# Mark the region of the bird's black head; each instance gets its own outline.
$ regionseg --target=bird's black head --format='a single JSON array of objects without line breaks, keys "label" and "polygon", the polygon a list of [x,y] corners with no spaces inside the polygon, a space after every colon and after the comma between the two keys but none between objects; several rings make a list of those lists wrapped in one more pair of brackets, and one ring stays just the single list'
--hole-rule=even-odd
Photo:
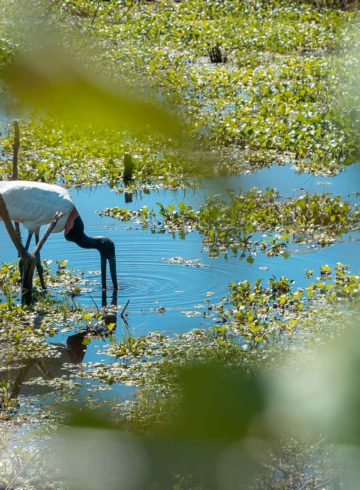
[{"label": "bird's black head", "polygon": [[116,274],[116,264],[115,245],[113,241],[107,237],[100,236],[98,237],[89,237],[84,232],[84,225],[80,216],[77,216],[70,230],[65,235],[66,239],[75,243],[82,248],[95,249],[99,251],[101,258],[101,268],[102,288],[106,290],[106,262],[109,262],[110,273],[114,289],[118,289],[118,286]]},{"label": "bird's black head", "polygon": [[98,236],[99,237],[95,237],[92,239],[97,241],[97,242],[96,248],[98,249],[101,255],[108,259],[114,257],[115,257],[115,245],[113,241],[109,238],[108,237]]}]

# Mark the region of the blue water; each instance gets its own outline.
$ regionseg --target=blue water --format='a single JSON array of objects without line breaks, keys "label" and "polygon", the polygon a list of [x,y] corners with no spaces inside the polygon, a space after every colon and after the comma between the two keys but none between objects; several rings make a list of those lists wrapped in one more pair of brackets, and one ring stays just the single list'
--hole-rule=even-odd
[{"label": "blue water", "polygon": [[[175,239],[167,234],[153,234],[132,223],[122,223],[111,218],[101,217],[96,212],[106,207],[120,206],[135,209],[145,205],[156,210],[156,201],[164,204],[184,202],[198,207],[210,195],[225,193],[227,189],[244,191],[256,186],[260,188],[276,187],[282,196],[295,196],[305,192],[328,192],[355,200],[355,193],[359,190],[360,164],[350,167],[336,177],[318,177],[308,174],[297,174],[289,167],[276,166],[251,174],[208,181],[201,188],[173,191],[156,190],[149,194],[135,193],[132,204],[125,204],[124,196],[104,186],[87,189],[69,189],[74,201],[85,224],[87,234],[91,236],[106,235],[116,241],[118,276],[121,288],[118,294],[118,304],[121,309],[129,299],[128,320],[132,334],[138,336],[151,331],[159,331],[169,334],[185,332],[193,328],[209,325],[211,321],[201,316],[187,317],[182,311],[197,311],[201,313],[206,310],[206,299],[215,304],[226,294],[229,282],[271,277],[285,275],[295,280],[295,287],[306,286],[309,280],[305,278],[305,268],[313,269],[316,274],[323,263],[333,266],[339,261],[349,264],[353,272],[359,272],[360,265],[359,246],[359,232],[344,237],[334,245],[323,248],[295,250],[287,260],[280,256],[271,258],[259,253],[253,264],[232,256],[215,258],[209,258],[207,253],[202,251],[201,238],[196,232],[189,234],[185,240]],[[74,244],[67,242],[61,233],[52,235],[43,247],[42,258],[68,260],[68,266],[84,273],[92,281],[96,281],[90,296],[101,306],[100,277],[90,272],[99,271],[100,263],[97,251],[81,249]],[[16,253],[1,223],[0,225],[1,261],[16,261]],[[99,361],[112,362],[111,358],[96,353],[104,346],[102,340],[95,340],[87,348],[83,361]],[[182,257],[186,259],[198,259],[205,267],[193,268],[178,264],[169,264],[166,260],[175,257]],[[90,308],[95,307],[88,293],[83,293],[76,300]],[[68,334],[58,334],[51,342],[65,345]],[[119,318],[115,336],[120,340],[124,334],[123,325]],[[165,312],[161,314],[155,310],[164,306]]]}]

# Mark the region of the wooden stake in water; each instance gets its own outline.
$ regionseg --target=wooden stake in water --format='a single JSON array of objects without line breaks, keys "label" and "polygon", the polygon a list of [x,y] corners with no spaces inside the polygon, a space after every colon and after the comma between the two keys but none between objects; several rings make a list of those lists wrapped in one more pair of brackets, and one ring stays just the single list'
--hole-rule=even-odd
[{"label": "wooden stake in water", "polygon": [[13,155],[13,163],[12,176],[12,180],[18,180],[18,154],[20,146],[19,128],[19,124],[16,120],[14,123],[14,134]]},{"label": "wooden stake in water", "polygon": [[124,168],[123,181],[125,186],[132,182],[133,176],[134,165],[130,154],[125,154],[124,157]]}]

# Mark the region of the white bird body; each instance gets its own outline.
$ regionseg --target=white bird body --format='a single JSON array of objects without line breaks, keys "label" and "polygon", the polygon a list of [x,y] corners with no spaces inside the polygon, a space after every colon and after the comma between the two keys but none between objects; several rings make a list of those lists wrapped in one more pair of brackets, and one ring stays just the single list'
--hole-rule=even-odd
[{"label": "white bird body", "polygon": [[68,191],[62,187],[54,185],[39,182],[23,181],[0,181],[0,193],[4,200],[9,213],[10,219],[20,223],[31,233],[38,233],[41,226],[51,223],[55,213],[59,211],[63,213],[62,217],[58,221],[52,232],[60,232],[64,230],[66,224],[70,214],[74,208],[74,204]]},{"label": "white bird body", "polygon": [[[8,211],[10,219],[23,225],[28,231],[28,238],[24,248],[27,252],[33,233],[38,244],[40,227],[52,222],[54,214],[61,211],[62,215],[52,231],[57,232],[64,231],[65,239],[76,244],[82,248],[99,250],[101,258],[101,276],[102,288],[106,290],[106,263],[109,262],[110,272],[114,289],[118,288],[116,273],[116,267],[115,246],[112,240],[106,237],[89,237],[84,232],[84,224],[67,190],[60,186],[38,182],[24,181],[0,181],[0,192]],[[39,253],[37,253],[37,267],[43,290],[45,286]]]}]

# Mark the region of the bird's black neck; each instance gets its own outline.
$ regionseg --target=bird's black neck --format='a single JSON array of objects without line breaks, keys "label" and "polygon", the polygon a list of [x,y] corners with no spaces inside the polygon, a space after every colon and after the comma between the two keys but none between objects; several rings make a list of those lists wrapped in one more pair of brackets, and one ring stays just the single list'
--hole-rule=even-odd
[{"label": "bird's black neck", "polygon": [[84,224],[80,216],[77,216],[72,227],[66,235],[65,233],[65,240],[71,241],[75,243],[82,248],[93,249],[99,249],[99,244],[98,239],[87,236],[84,232]]},{"label": "bird's black neck", "polygon": [[114,242],[109,238],[100,236],[96,237],[88,237],[84,232],[84,224],[81,218],[77,215],[72,224],[71,228],[65,232],[65,236],[66,240],[71,241],[83,248],[90,249],[96,249],[99,251],[101,258],[101,276],[102,288],[106,290],[106,263],[109,262],[110,272],[114,289],[118,289],[118,284],[116,274],[116,258]]}]

